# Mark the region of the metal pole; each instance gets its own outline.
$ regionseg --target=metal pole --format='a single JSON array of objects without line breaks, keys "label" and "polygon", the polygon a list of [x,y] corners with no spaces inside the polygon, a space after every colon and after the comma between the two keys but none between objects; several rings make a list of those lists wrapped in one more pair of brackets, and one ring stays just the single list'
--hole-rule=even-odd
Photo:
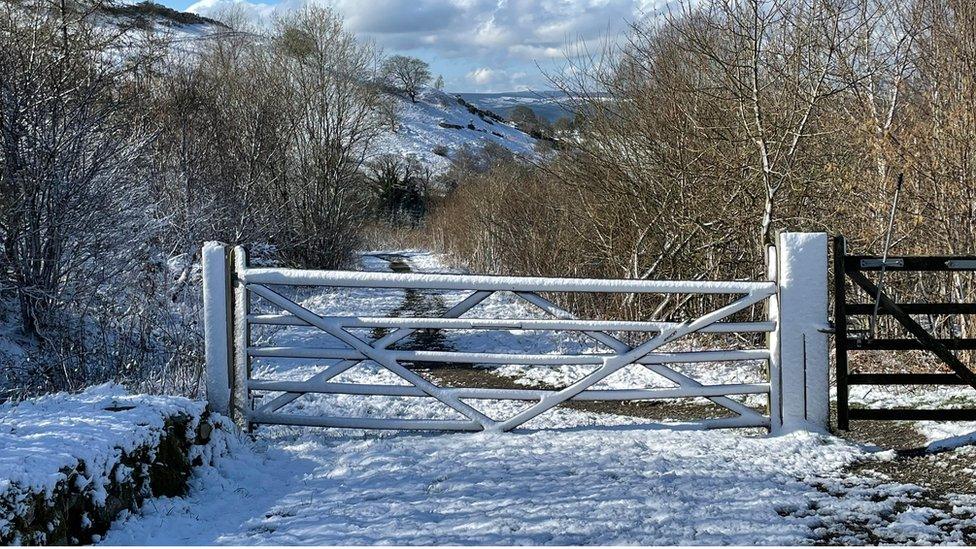
[{"label": "metal pole", "polygon": [[887,261],[893,229],[894,218],[903,181],[903,174],[899,173],[895,193],[889,217],[886,233],[877,293],[875,297],[875,301],[872,315],[870,318],[870,327],[869,331],[870,339],[875,339],[876,332],[877,318],[887,265]]}]

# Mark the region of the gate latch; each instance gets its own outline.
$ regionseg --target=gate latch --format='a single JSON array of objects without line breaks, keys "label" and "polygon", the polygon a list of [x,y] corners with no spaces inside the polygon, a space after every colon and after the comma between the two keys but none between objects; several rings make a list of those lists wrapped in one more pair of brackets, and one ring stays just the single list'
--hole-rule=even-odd
[{"label": "gate latch", "polygon": [[866,268],[893,267],[899,268],[904,267],[904,258],[890,258],[886,260],[876,259],[862,259],[860,262],[860,268]]}]

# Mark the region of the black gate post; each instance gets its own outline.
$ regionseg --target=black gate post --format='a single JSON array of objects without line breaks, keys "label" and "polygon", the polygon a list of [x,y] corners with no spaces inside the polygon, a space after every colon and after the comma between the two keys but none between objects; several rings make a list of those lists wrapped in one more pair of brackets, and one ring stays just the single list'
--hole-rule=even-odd
[{"label": "black gate post", "polygon": [[846,271],[845,260],[847,253],[846,240],[841,234],[834,237],[833,257],[834,261],[834,304],[835,352],[837,395],[837,427],[841,430],[849,430],[849,406],[847,325],[846,302]]}]

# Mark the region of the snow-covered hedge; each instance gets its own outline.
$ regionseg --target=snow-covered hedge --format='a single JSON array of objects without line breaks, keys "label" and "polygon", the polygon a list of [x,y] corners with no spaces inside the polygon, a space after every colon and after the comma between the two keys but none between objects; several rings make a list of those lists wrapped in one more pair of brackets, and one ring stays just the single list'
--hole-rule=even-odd
[{"label": "snow-covered hedge", "polygon": [[193,467],[210,464],[228,451],[236,440],[230,420],[209,412],[204,403],[180,397],[129,395],[121,386],[109,384],[92,388],[78,394],[55,394],[19,403],[0,406],[0,544],[74,544],[96,542],[122,510],[136,510],[147,497],[183,495]]}]

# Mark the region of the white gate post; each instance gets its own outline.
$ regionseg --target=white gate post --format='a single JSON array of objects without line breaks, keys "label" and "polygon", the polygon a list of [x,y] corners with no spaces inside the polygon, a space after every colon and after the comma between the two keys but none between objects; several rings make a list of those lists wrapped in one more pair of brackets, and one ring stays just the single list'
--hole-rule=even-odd
[{"label": "white gate post", "polygon": [[773,432],[786,432],[798,429],[827,430],[829,423],[829,392],[828,337],[825,329],[828,324],[828,258],[827,254],[828,240],[826,233],[785,233],[779,233],[777,245],[778,321],[777,332],[772,339],[780,346],[778,354],[780,365],[779,388],[782,422],[778,429],[774,421]]},{"label": "white gate post", "polygon": [[767,342],[770,354],[767,365],[767,376],[770,386],[770,392],[768,400],[768,413],[770,420],[770,432],[775,433],[782,431],[783,419],[782,394],[782,373],[780,351],[779,322],[779,312],[778,277],[779,266],[776,246],[770,245],[767,249],[767,279],[777,284],[777,292],[770,296],[766,302],[767,320],[776,323],[777,329],[767,334]]},{"label": "white gate post", "polygon": [[247,318],[250,313],[249,293],[243,278],[248,262],[246,249],[242,246],[235,246],[231,254],[232,284],[228,284],[233,296],[231,320],[232,352],[230,359],[232,366],[230,371],[231,417],[240,427],[250,431],[251,402],[248,387],[250,375],[250,366],[248,354],[248,348],[250,344],[250,330]]},{"label": "white gate post", "polygon": [[204,244],[202,254],[205,351],[206,394],[208,403],[213,410],[224,415],[229,415],[231,394],[230,375],[233,366],[229,330],[231,300],[228,267],[228,248],[224,244],[211,241]]}]

